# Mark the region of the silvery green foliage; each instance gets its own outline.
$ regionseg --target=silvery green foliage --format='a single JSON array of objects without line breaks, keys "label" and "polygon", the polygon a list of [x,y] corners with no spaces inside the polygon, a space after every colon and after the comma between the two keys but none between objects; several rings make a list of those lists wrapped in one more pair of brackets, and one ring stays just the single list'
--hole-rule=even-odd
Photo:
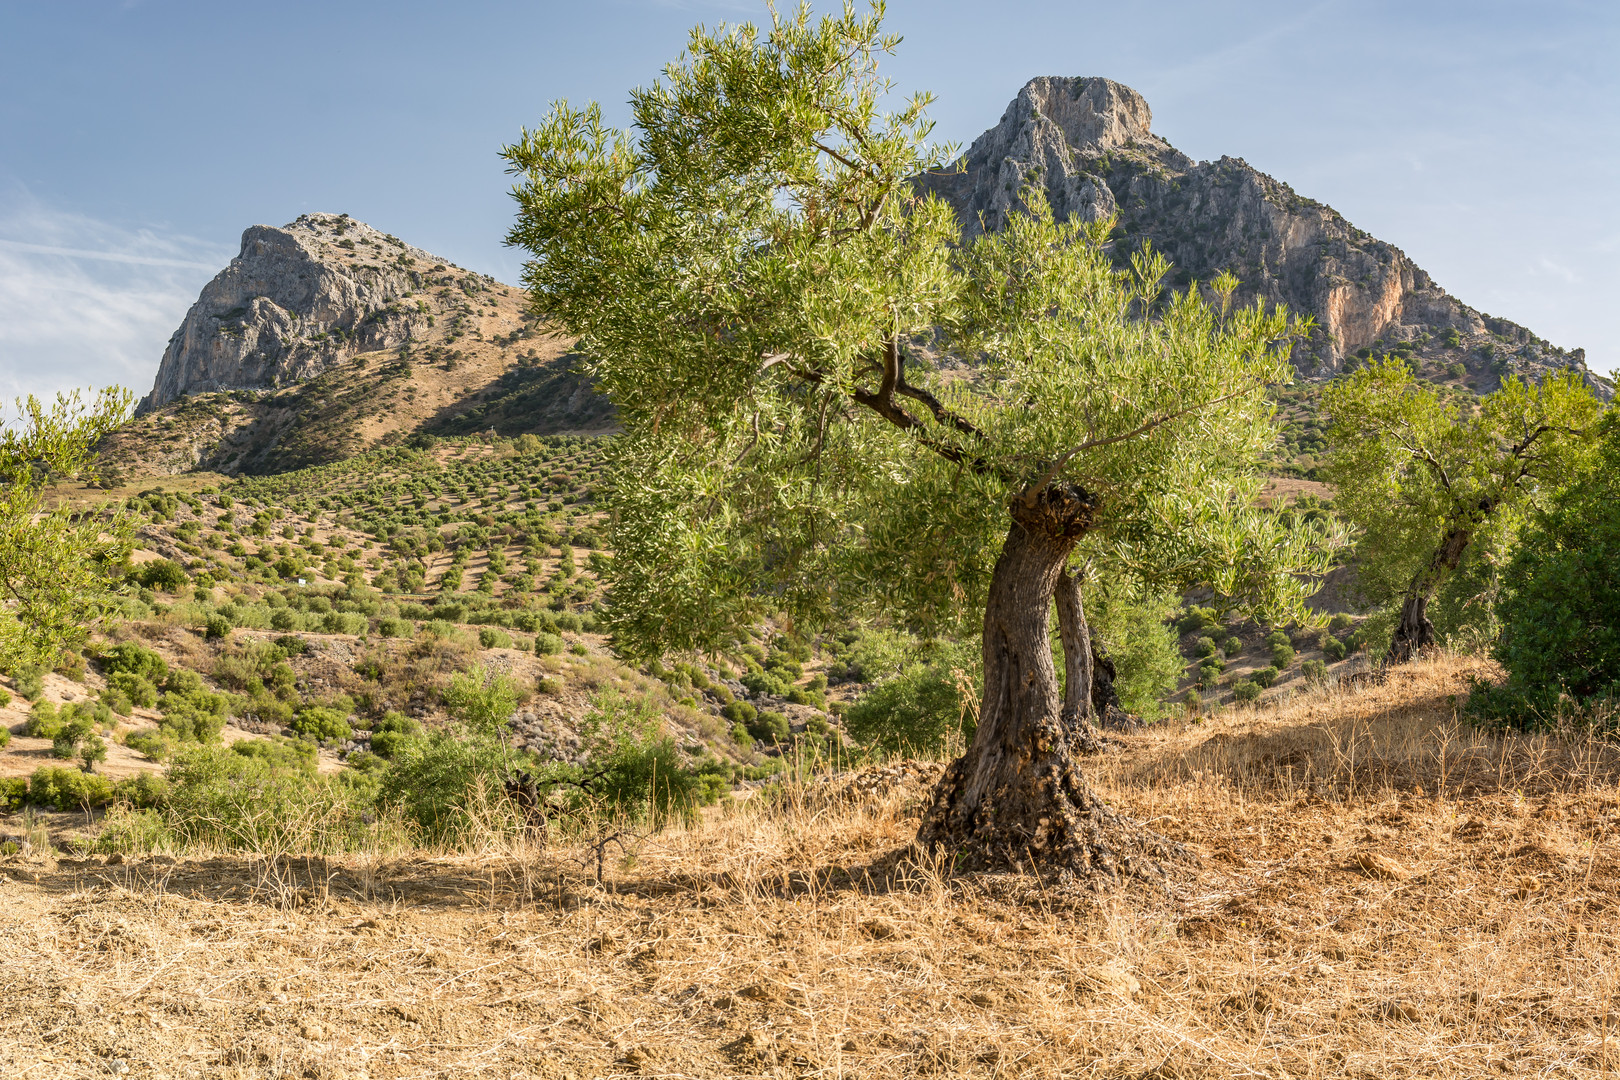
[{"label": "silvery green foliage", "polygon": [[1220,279],[1216,303],[1160,289],[1167,265],[1148,253],[1120,274],[1105,255],[1108,223],[1055,222],[1037,191],[1004,229],[963,246],[952,210],[911,183],[950,158],[951,148],[927,145],[926,94],[884,114],[877,59],[895,46],[871,15],[775,17],[769,29],[695,30],[687,53],[652,87],[633,92],[633,128],[608,130],[597,107],[558,104],[543,124],[506,149],[520,212],[508,240],[533,254],[524,275],[540,313],[581,337],[580,348],[625,422],[611,469],[614,625],[620,647],[632,654],[728,645],[767,611],[783,611],[810,625],[839,613],[878,609],[927,634],[974,627],[1014,500],[1063,482],[1100,496],[1098,516],[1075,557],[1095,575],[1129,575],[1160,586],[1205,581],[1224,593],[1249,597],[1274,621],[1302,615],[1307,574],[1328,566],[1323,532],[1286,528],[1254,508],[1257,456],[1277,437],[1264,387],[1290,378],[1286,353],[1299,328],[1284,312],[1227,306],[1235,281]]},{"label": "silvery green foliage", "polygon": [[90,627],[109,612],[114,598],[109,572],[128,555],[128,531],[121,515],[83,514],[45,496],[45,487],[59,480],[94,481],[95,448],[101,438],[128,418],[131,396],[127,390],[109,388],[85,403],[76,392],[59,395],[48,405],[31,396],[17,403],[18,420],[0,431],[0,667],[52,666],[62,650],[81,647]]}]

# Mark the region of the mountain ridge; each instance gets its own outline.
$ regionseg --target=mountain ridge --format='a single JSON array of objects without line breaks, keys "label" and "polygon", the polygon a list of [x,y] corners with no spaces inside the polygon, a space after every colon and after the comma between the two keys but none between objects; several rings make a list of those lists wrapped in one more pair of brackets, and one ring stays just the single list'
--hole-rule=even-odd
[{"label": "mountain ridge", "polygon": [[1561,349],[1511,320],[1488,316],[1450,295],[1400,249],[1354,226],[1330,206],[1298,195],[1292,187],[1231,156],[1198,163],[1151,130],[1152,112],[1141,93],[1107,78],[1046,76],[1033,79],[1020,90],[996,125],[984,131],[950,167],[918,178],[918,189],[936,194],[956,209],[966,237],[1000,228],[1009,213],[1025,208],[1025,187],[1039,185],[1060,221],[1076,214],[1089,222],[1115,216],[1114,253],[1122,264],[1149,242],[1172,262],[1172,284],[1182,286],[1229,269],[1240,279],[1239,299],[1259,298],[1317,319],[1312,337],[1294,348],[1295,367],[1306,378],[1332,377],[1357,361],[1382,352],[1405,356],[1435,381],[1464,380],[1477,392],[1489,392],[1511,373],[1536,378],[1551,371],[1574,367],[1601,397],[1612,397],[1612,387],[1586,369],[1584,349]]}]

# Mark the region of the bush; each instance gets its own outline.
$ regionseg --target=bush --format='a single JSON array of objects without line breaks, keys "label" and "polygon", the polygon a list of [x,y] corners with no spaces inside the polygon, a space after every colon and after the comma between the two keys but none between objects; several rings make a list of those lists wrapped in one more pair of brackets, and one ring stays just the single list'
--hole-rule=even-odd
[{"label": "bush", "polygon": [[18,694],[25,699],[32,701],[38,699],[44,690],[43,672],[40,668],[28,667],[19,669],[12,673],[13,683]]},{"label": "bush", "polygon": [[155,684],[163,682],[168,676],[168,665],[160,654],[134,643],[122,643],[105,650],[98,658],[104,673],[126,673],[138,675]]},{"label": "bush", "polygon": [[1215,641],[1210,636],[1202,636],[1197,639],[1194,647],[1195,655],[1201,657],[1213,657],[1220,651]]},{"label": "bush", "polygon": [[746,727],[754,722],[758,714],[756,707],[749,702],[737,700],[733,700],[724,706],[721,711],[721,715],[735,725],[742,725]]},{"label": "bush", "polygon": [[219,640],[229,637],[234,627],[230,619],[217,613],[207,617],[204,628],[204,637],[208,640]]},{"label": "bush", "polygon": [[130,696],[126,693],[112,686],[108,686],[101,691],[100,699],[112,712],[122,717],[129,717],[132,713],[135,706]]},{"label": "bush", "polygon": [[123,741],[127,747],[145,756],[153,761],[160,762],[168,758],[173,748],[173,742],[164,736],[161,730],[130,733]]},{"label": "bush", "polygon": [[1221,644],[1221,650],[1225,656],[1232,657],[1241,654],[1244,649],[1244,643],[1240,636],[1233,635],[1226,638]]},{"label": "bush", "polygon": [[759,712],[752,723],[746,725],[749,732],[753,737],[761,741],[779,743],[787,741],[791,735],[790,725],[785,715],[779,712],[767,710]]},{"label": "bush", "polygon": [[23,732],[29,737],[43,739],[56,739],[62,730],[63,722],[55,705],[43,700],[33,704]]},{"label": "bush", "polygon": [[1218,685],[1223,668],[1220,664],[1207,661],[1197,668],[1197,686],[1201,689],[1210,689]]},{"label": "bush", "polygon": [[1294,649],[1288,642],[1271,645],[1270,655],[1273,665],[1279,670],[1285,670],[1293,664],[1296,654]]},{"label": "bush", "polygon": [[[1140,595],[1130,590],[1093,588],[1086,598],[1093,640],[1109,654],[1117,670],[1115,685],[1123,709],[1151,721],[1162,716],[1164,698],[1173,691],[1180,680],[1184,665],[1177,634],[1167,620],[1177,601],[1167,596]],[[971,655],[959,654],[955,666],[965,670],[978,670],[976,644]]]},{"label": "bush", "polygon": [[1354,623],[1354,619],[1350,615],[1343,613],[1339,613],[1332,616],[1329,623],[1329,630],[1333,632],[1340,632],[1351,627]]},{"label": "bush", "polygon": [[167,781],[159,772],[143,771],[118,781],[113,786],[114,798],[136,808],[145,809],[155,807],[162,803],[169,787]]},{"label": "bush", "polygon": [[1233,694],[1234,702],[1251,702],[1258,698],[1263,690],[1261,685],[1248,679],[1241,679],[1234,682],[1231,687]]},{"label": "bush", "polygon": [[57,766],[44,766],[33,772],[28,783],[28,799],[32,803],[53,808],[59,811],[86,810],[105,805],[113,798],[113,785],[105,776]]},{"label": "bush", "polygon": [[386,713],[373,728],[370,740],[371,752],[385,759],[394,759],[412,742],[422,736],[423,728],[419,722],[398,712],[391,711]]},{"label": "bush", "polygon": [[298,710],[290,726],[297,733],[311,736],[319,741],[343,741],[352,737],[352,729],[345,714],[331,708],[319,706],[307,706]]},{"label": "bush", "polygon": [[543,632],[537,634],[534,647],[535,654],[541,656],[560,654],[564,647],[563,639],[555,633]]},{"label": "bush", "polygon": [[11,740],[12,736],[10,729],[0,725],[0,750],[5,749]]},{"label": "bush", "polygon": [[1592,470],[1556,496],[1547,510],[1524,530],[1519,547],[1503,572],[1503,597],[1497,606],[1503,627],[1492,653],[1507,671],[1507,681],[1499,687],[1476,684],[1468,708],[1479,719],[1520,728],[1547,727],[1568,719],[1589,722],[1609,713],[1620,699],[1620,580],[1613,571],[1620,562],[1620,422],[1612,415],[1603,422],[1600,446]]},{"label": "bush", "polygon": [[150,590],[179,594],[190,584],[187,574],[179,564],[169,560],[160,559],[143,563],[136,567],[130,576],[133,582]]},{"label": "bush", "polygon": [[1346,645],[1343,641],[1329,634],[1324,634],[1321,641],[1321,648],[1328,661],[1335,662],[1343,660],[1347,653]]},{"label": "bush", "polygon": [[158,688],[145,677],[137,673],[125,671],[114,671],[106,677],[110,689],[127,697],[133,705],[145,708],[152,708],[158,703]]},{"label": "bush", "polygon": [[882,681],[849,708],[844,718],[846,730],[856,739],[891,753],[933,753],[943,749],[949,737],[957,733],[964,742],[972,741],[974,724],[951,674],[940,665],[916,664],[897,675]]},{"label": "bush", "polygon": [[396,617],[385,617],[377,621],[377,636],[384,638],[410,638],[414,631],[414,624],[408,620]]},{"label": "bush", "polygon": [[277,850],[319,851],[352,849],[366,834],[366,823],[373,805],[363,792],[337,778],[311,774],[300,759],[301,751],[270,745],[238,751],[220,746],[187,746],[178,750],[168,775],[169,788],[158,812],[165,831],[179,843],[217,849],[258,851]]},{"label": "bush", "polygon": [[485,649],[506,648],[513,648],[513,641],[510,635],[501,628],[487,626],[479,629],[478,636],[480,647]]},{"label": "bush", "polygon": [[1311,685],[1325,685],[1330,681],[1326,665],[1322,660],[1310,659],[1302,662],[1301,669],[1304,680]]},{"label": "bush", "polygon": [[1276,667],[1268,666],[1255,670],[1249,677],[1262,688],[1269,688],[1274,684],[1280,673]]}]

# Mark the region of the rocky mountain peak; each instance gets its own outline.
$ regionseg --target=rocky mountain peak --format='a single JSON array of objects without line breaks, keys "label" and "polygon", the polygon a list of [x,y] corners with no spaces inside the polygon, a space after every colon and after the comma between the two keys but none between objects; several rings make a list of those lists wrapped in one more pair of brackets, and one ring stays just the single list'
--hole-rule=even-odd
[{"label": "rocky mountain peak", "polygon": [[1511,373],[1534,377],[1554,369],[1576,368],[1600,396],[1609,397],[1613,389],[1585,369],[1583,350],[1559,348],[1516,323],[1482,314],[1447,293],[1399,249],[1356,228],[1332,208],[1303,196],[1235,156],[1198,163],[1150,131],[1152,113],[1142,94],[1110,79],[1046,77],[1033,79],[1021,89],[996,125],[983,133],[951,167],[917,178],[918,188],[935,193],[955,208],[966,236],[1000,229],[1031,187],[1041,188],[1058,219],[1116,220],[1113,252],[1122,264],[1148,243],[1172,262],[1171,286],[1184,287],[1230,269],[1241,281],[1239,300],[1260,299],[1315,318],[1316,330],[1293,354],[1295,367],[1305,377],[1327,377],[1371,355],[1403,355],[1427,377],[1488,391]]},{"label": "rocky mountain peak", "polygon": [[139,412],[148,412],[185,395],[211,391],[268,389],[311,377],[356,354],[388,348],[413,339],[434,322],[441,306],[423,292],[431,286],[478,278],[477,287],[493,283],[343,214],[306,214],[282,228],[256,224],[243,233],[240,254],[205,287],[168,343],[151,393],[140,403]]}]

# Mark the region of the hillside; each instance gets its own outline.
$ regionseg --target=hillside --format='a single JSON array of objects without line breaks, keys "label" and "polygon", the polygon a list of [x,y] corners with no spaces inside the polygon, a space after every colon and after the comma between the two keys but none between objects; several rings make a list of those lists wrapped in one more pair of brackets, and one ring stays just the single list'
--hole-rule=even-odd
[{"label": "hillside", "polygon": [[597,434],[613,429],[612,408],[576,370],[570,342],[533,325],[522,291],[456,267],[344,216],[311,214],[280,230],[258,225],[245,231],[241,254],[204,289],[162,357],[154,389],[142,402],[136,419],[109,439],[103,455],[118,479],[202,471],[267,474],[338,461],[380,446],[398,445],[414,434]]},{"label": "hillside", "polygon": [[1336,211],[1234,157],[1197,163],[1151,130],[1152,112],[1140,93],[1108,79],[1043,77],[1031,80],[1012,101],[998,124],[980,135],[951,167],[918,179],[921,189],[938,193],[956,209],[968,235],[999,228],[1008,214],[1023,207],[1022,193],[1029,184],[1041,187],[1059,220],[1075,215],[1091,221],[1117,214],[1114,251],[1121,266],[1148,242],[1172,262],[1171,284],[1205,281],[1228,269],[1240,279],[1239,301],[1258,298],[1316,318],[1317,332],[1292,357],[1302,377],[1331,377],[1356,360],[1376,354],[1404,355],[1428,378],[1461,382],[1486,393],[1510,372],[1529,376],[1575,367],[1605,399],[1613,388],[1585,369],[1584,349],[1558,347],[1524,327],[1477,311],[1448,293],[1398,248],[1356,227]]}]

